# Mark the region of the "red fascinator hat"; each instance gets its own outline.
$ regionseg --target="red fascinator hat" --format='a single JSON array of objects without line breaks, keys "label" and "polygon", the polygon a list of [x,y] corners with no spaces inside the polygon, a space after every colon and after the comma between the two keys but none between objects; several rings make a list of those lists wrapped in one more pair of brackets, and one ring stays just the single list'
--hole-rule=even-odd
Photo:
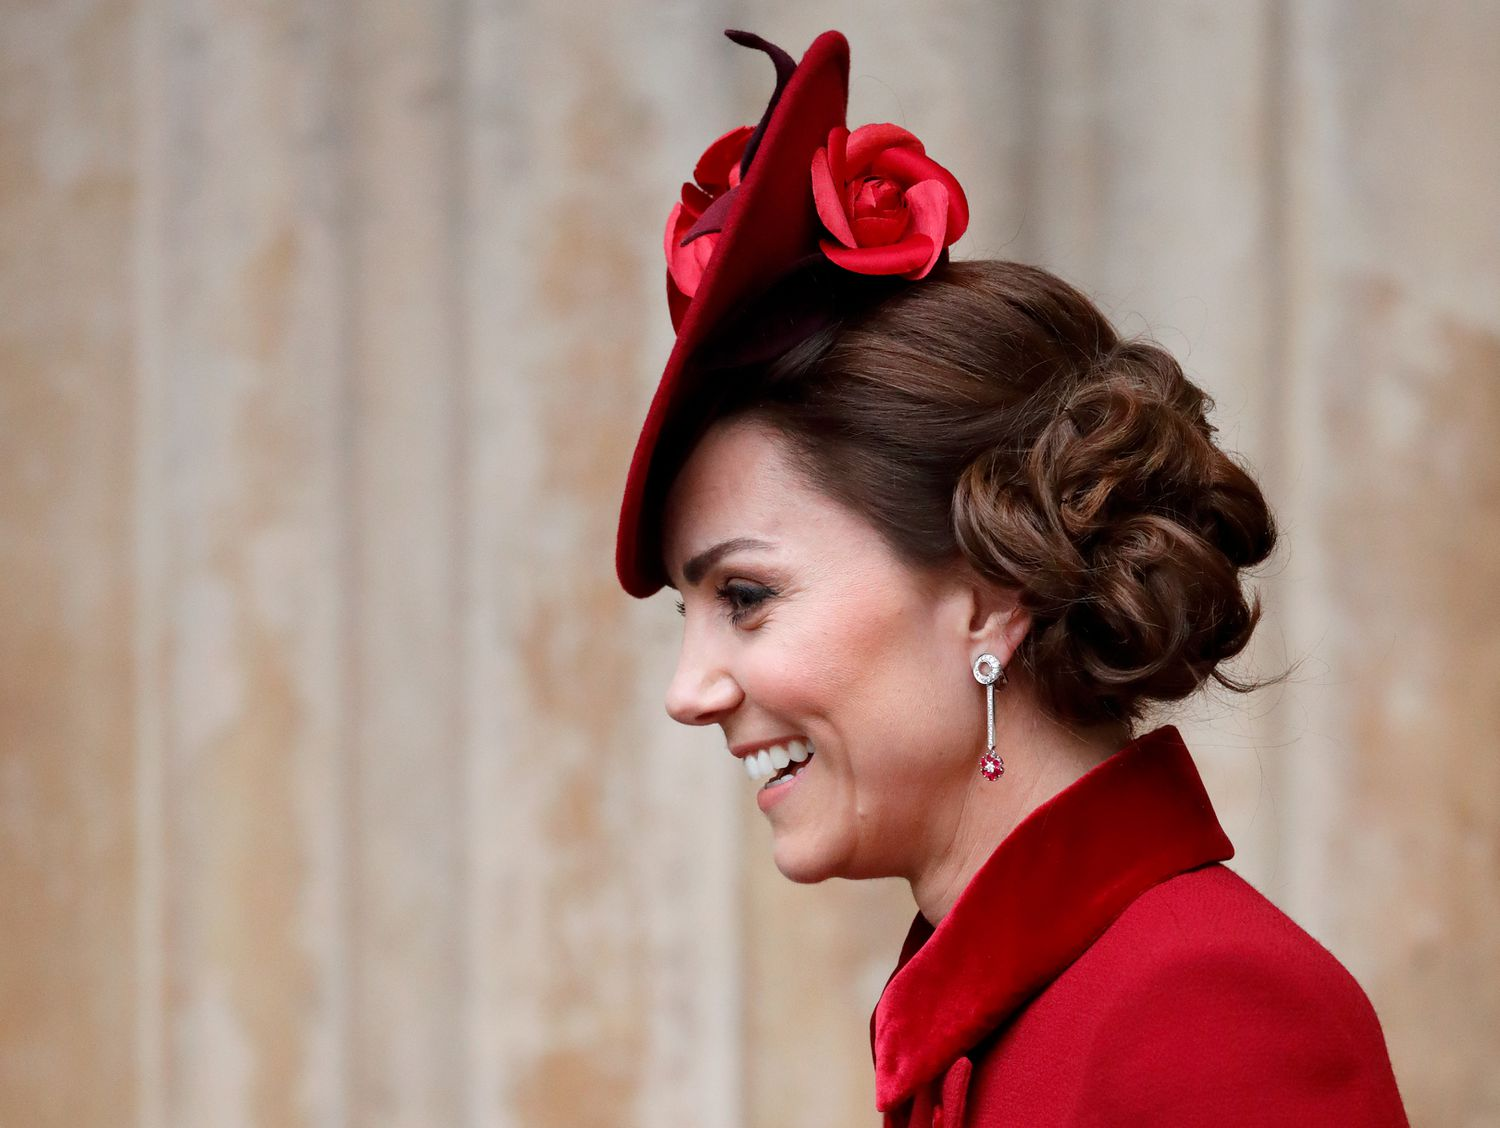
[{"label": "red fascinator hat", "polygon": [[625,486],[616,543],[617,576],[627,593],[644,599],[668,583],[660,556],[660,511],[666,488],[744,366],[769,359],[834,320],[930,273],[968,224],[967,201],[955,177],[929,157],[917,137],[888,122],[846,128],[849,56],[846,38],[835,30],[819,35],[798,63],[778,47],[748,32],[728,30],[730,40],[769,54],[776,71],[776,86],[759,124],[731,129],[708,146],[667,219],[664,243],[668,307],[677,337],[639,436]]}]

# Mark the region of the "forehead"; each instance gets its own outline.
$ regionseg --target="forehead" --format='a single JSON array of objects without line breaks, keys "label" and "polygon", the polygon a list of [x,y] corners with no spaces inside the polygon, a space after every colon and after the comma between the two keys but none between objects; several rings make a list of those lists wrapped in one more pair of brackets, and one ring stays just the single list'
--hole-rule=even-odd
[{"label": "forehead", "polygon": [[675,479],[664,503],[662,528],[664,561],[675,582],[684,559],[726,538],[749,536],[791,545],[805,539],[813,528],[828,526],[837,504],[812,488],[789,459],[786,440],[766,425],[749,419],[715,423],[701,438]]},{"label": "forehead", "polygon": [[673,482],[665,500],[663,514],[664,547],[670,549],[681,533],[703,533],[719,527],[715,522],[740,521],[752,516],[776,519],[784,504],[801,498],[808,488],[789,462],[784,440],[767,425],[754,421],[715,422],[699,440]]}]

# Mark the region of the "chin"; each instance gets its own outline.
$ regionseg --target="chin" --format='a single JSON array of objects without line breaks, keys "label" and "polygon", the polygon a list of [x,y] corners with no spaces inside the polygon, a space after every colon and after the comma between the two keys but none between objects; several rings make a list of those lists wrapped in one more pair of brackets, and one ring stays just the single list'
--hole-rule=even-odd
[{"label": "chin", "polygon": [[815,884],[839,875],[839,868],[826,853],[797,849],[787,844],[778,844],[774,854],[774,862],[780,873],[790,881],[800,884]]}]

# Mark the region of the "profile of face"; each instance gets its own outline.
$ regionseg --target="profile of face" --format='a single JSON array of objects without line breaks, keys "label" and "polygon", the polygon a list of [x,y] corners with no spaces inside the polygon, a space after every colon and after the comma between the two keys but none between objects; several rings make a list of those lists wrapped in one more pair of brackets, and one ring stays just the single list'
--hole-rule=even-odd
[{"label": "profile of face", "polygon": [[[866,519],[813,487],[787,458],[786,439],[759,421],[742,418],[714,423],[675,478],[663,511],[663,560],[685,616],[680,659],[666,695],[666,709],[679,723],[720,726],[729,749],[790,735],[810,742],[815,752],[795,781],[766,809],[779,871],[794,881],[919,875],[954,843],[965,808],[988,783],[976,770],[985,745],[984,692],[970,670],[976,656],[988,650],[1007,662],[1029,622],[1008,594],[963,577],[914,569],[898,558]],[[726,755],[725,770],[746,770]]]}]

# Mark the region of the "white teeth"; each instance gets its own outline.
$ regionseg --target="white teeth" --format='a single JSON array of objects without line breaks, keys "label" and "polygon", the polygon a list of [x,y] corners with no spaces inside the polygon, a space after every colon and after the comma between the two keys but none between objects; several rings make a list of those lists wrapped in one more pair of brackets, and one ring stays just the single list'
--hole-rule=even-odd
[{"label": "white teeth", "polygon": [[805,766],[799,766],[792,771],[768,782],[763,785],[763,789],[768,789],[788,784],[805,770]]},{"label": "white teeth", "polygon": [[791,764],[802,764],[816,752],[810,741],[791,740],[786,745],[776,745],[745,756],[744,761],[747,776],[754,781],[765,781]]}]

